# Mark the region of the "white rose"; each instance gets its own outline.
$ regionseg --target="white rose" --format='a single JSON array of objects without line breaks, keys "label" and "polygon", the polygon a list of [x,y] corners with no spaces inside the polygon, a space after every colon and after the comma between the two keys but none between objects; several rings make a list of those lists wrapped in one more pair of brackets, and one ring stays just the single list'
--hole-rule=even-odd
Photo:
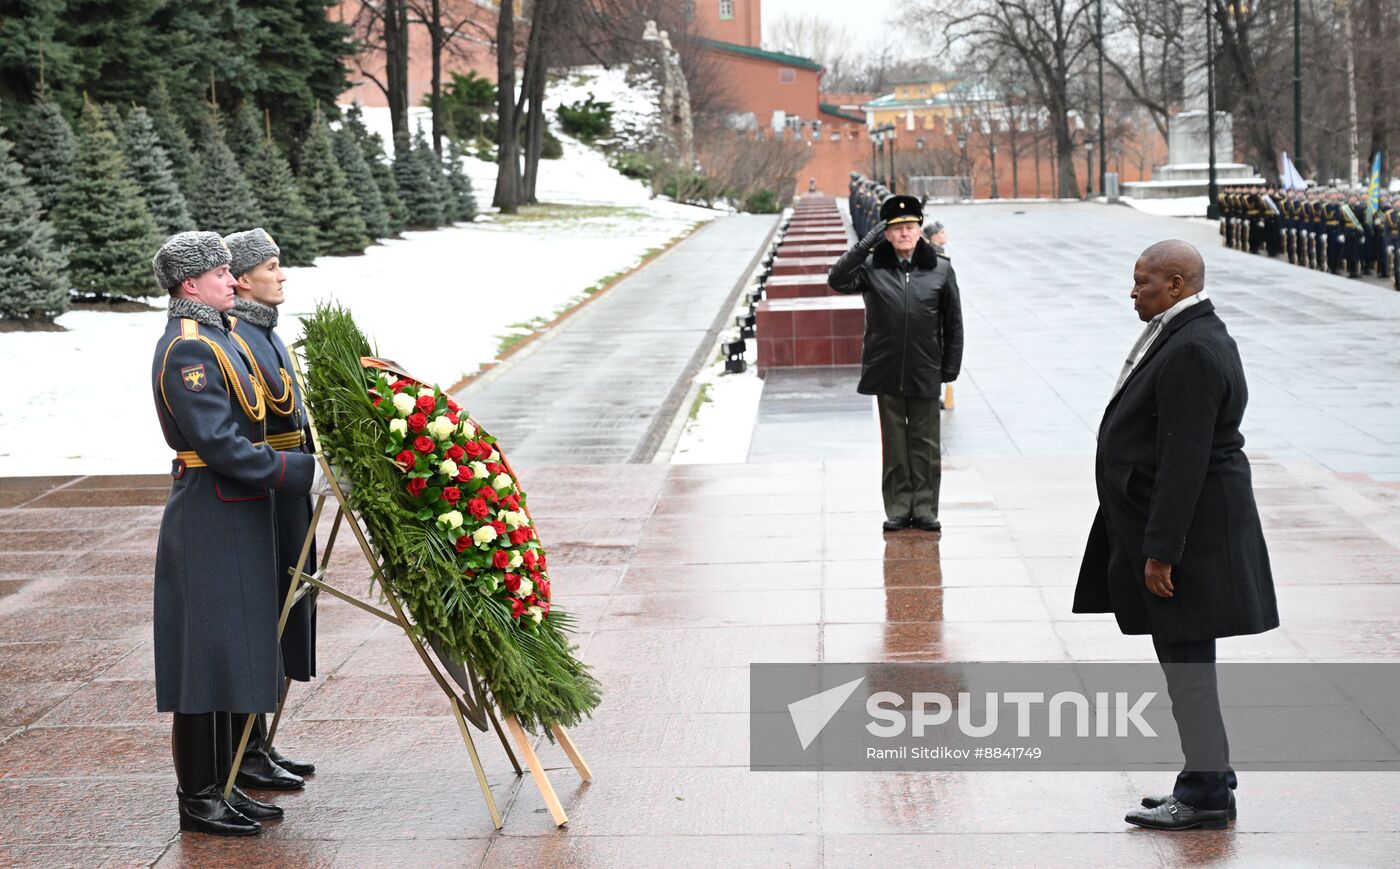
[{"label": "white rose", "polygon": [[445,441],[451,436],[456,427],[446,416],[439,416],[432,420],[426,427],[428,432],[436,439],[440,441]]},{"label": "white rose", "polygon": [[414,412],[415,406],[415,398],[405,393],[401,392],[394,395],[392,401],[396,410],[401,416],[406,416]]},{"label": "white rose", "polygon": [[455,478],[458,472],[458,466],[452,459],[446,459],[438,466],[438,472],[450,478]]},{"label": "white rose", "polygon": [[509,563],[510,567],[515,568],[519,568],[524,561],[519,553],[512,553]]},{"label": "white rose", "polygon": [[503,521],[512,529],[517,528],[525,522],[525,518],[522,513],[514,511],[502,511],[500,515]]},{"label": "white rose", "polygon": [[497,533],[492,525],[484,525],[473,533],[472,538],[475,543],[479,545],[489,543],[497,537]]},{"label": "white rose", "polygon": [[476,426],[468,419],[462,417],[459,427],[460,432],[467,437],[470,438],[474,437],[477,431]]},{"label": "white rose", "polygon": [[449,529],[454,530],[462,526],[464,518],[460,511],[454,510],[443,514],[438,517],[437,521]]},{"label": "white rose", "polygon": [[487,583],[479,586],[480,591],[484,594],[494,594],[498,589],[500,584],[500,580],[493,572],[484,577]]},{"label": "white rose", "polygon": [[405,419],[399,418],[395,418],[390,421],[389,426],[392,433],[400,437],[406,436],[407,432],[407,423]]},{"label": "white rose", "polygon": [[532,606],[526,609],[526,614],[536,623],[542,622],[543,614],[542,609],[538,606]]},{"label": "white rose", "polygon": [[534,588],[533,582],[530,579],[522,577],[520,581],[520,586],[516,595],[522,599],[527,597],[533,592]]},{"label": "white rose", "polygon": [[477,461],[469,463],[472,469],[474,479],[483,479],[489,476],[489,472],[486,468],[483,462]]},{"label": "white rose", "polygon": [[505,473],[499,473],[491,485],[498,490],[502,490],[510,488],[513,484],[509,475]]},{"label": "white rose", "polygon": [[494,448],[486,459],[487,461],[496,462],[500,462],[500,454]]}]

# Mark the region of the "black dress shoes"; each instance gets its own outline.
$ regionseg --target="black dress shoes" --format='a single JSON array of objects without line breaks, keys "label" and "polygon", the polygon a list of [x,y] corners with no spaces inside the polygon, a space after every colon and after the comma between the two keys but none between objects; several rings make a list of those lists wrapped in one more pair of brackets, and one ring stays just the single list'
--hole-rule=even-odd
[{"label": "black dress shoes", "polygon": [[315,773],[315,767],[313,763],[289,759],[280,754],[275,747],[267,748],[267,754],[275,764],[296,775],[303,776]]},{"label": "black dress shoes", "polygon": [[883,531],[898,531],[910,527],[910,520],[907,518],[901,518],[895,519],[891,518],[886,520],[882,523],[882,527]]},{"label": "black dress shoes", "polygon": [[241,814],[254,821],[280,819],[284,814],[283,809],[273,804],[261,802],[252,798],[235,786],[227,802]]},{"label": "black dress shoes", "polygon": [[[1141,801],[1142,807],[1151,809],[1155,808],[1167,802],[1171,795],[1165,795],[1153,797],[1143,797]],[[1232,789],[1229,793],[1227,813],[1229,821],[1237,819],[1237,811],[1235,794]]]},{"label": "black dress shoes", "polygon": [[249,836],[259,834],[262,828],[260,824],[239,812],[223,799],[221,790],[214,784],[195,794],[186,795],[177,791],[181,831],[198,832],[220,836]]},{"label": "black dress shoes", "polygon": [[1146,828],[1173,831],[1193,829],[1218,830],[1228,828],[1228,810],[1199,810],[1169,796],[1166,801],[1153,808],[1139,808],[1131,810],[1125,817],[1125,822]]},{"label": "black dress shoes", "polygon": [[244,754],[235,783],[240,787],[270,790],[288,791],[301,789],[305,783],[302,777],[292,773],[277,764],[264,751],[248,751]]},{"label": "black dress shoes", "polygon": [[941,531],[941,523],[937,518],[927,517],[916,517],[911,520],[911,527],[919,530],[933,532]]}]

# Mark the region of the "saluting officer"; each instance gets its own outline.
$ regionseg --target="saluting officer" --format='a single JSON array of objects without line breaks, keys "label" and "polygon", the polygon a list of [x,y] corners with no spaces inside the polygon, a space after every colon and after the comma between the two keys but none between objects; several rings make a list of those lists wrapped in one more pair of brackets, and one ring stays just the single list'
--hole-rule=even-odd
[{"label": "saluting officer", "polygon": [[910,527],[928,531],[941,531],[938,509],[941,469],[939,397],[941,383],[955,381],[960,371],[963,348],[963,324],[957,280],[949,259],[921,238],[922,209],[918,198],[900,194],[884,200],[879,211],[880,222],[833,265],[827,283],[836,293],[863,294],[866,317],[859,393],[877,396],[882,443],[882,493],[886,517],[883,527],[888,532]]},{"label": "saluting officer", "polygon": [[[266,441],[273,449],[299,454],[310,453],[306,414],[288,348],[276,332],[279,307],[285,299],[279,248],[267,231],[260,228],[225,236],[231,254],[230,270],[236,281],[236,297],[231,318],[231,336],[254,362],[253,375],[267,398]],[[305,784],[301,776],[315,772],[314,764],[285,758],[267,740],[266,718],[258,713],[239,771],[238,782],[241,786],[279,790],[296,790]],[[284,492],[272,494],[277,524],[277,571],[279,608],[286,598],[308,529],[312,510],[309,498]],[[301,599],[290,612],[280,641],[286,679],[307,682],[315,675],[315,599],[309,595]],[[314,569],[316,554],[314,543],[307,561],[308,569]],[[233,720],[234,733],[242,732],[242,720]]]},{"label": "saluting officer", "polygon": [[160,529],[154,580],[154,651],[158,711],[173,713],[172,739],[181,829],[224,835],[252,835],[262,830],[258,821],[281,816],[281,808],[252,800],[235,787],[229,801],[223,800],[223,782],[231,765],[227,714],[268,712],[275,708],[283,678],[275,636],[278,616],[274,491],[305,498],[317,481],[316,461],[309,455],[278,451],[265,442],[266,403],[250,364],[230,335],[227,313],[233,306],[235,282],[229,270],[229,248],[215,232],[183,232],[170,237],[152,259],[157,283],[170,293],[169,323],[153,354],[152,385],[156,409],[168,446],[175,451],[172,486]]}]

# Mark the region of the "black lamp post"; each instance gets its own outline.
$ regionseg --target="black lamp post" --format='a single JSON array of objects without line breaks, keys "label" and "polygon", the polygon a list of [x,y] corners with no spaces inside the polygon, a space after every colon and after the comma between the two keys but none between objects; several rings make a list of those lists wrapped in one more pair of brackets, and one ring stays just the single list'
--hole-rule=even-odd
[{"label": "black lamp post", "polygon": [[892,126],[888,133],[889,141],[889,153],[888,157],[889,165],[889,180],[888,187],[891,194],[896,194],[896,184],[897,178],[895,162],[895,154],[897,137],[894,129]]},{"label": "black lamp post", "polygon": [[[968,175],[967,146],[968,137],[966,129],[964,128],[959,131],[957,139],[960,150],[960,174],[966,179]],[[970,189],[967,198],[972,198]],[[968,179],[968,186],[970,187],[970,179]]]},{"label": "black lamp post", "polygon": [[1216,117],[1214,83],[1214,37],[1213,0],[1206,0],[1207,48],[1207,71],[1208,147],[1208,164],[1209,170],[1207,219],[1218,220],[1220,216],[1216,145]]},{"label": "black lamp post", "polygon": [[1089,135],[1086,129],[1085,143],[1086,155],[1086,198],[1092,198],[1093,194],[1092,158],[1094,147],[1093,139]]},{"label": "black lamp post", "polygon": [[1293,9],[1294,63],[1293,95],[1294,103],[1294,150],[1293,159],[1295,164],[1301,159],[1302,139],[1302,84],[1301,25],[1301,14],[1300,10],[1301,0],[1294,0]]},{"label": "black lamp post", "polygon": [[1096,38],[1098,45],[1097,72],[1098,86],[1098,130],[1100,159],[1099,160],[1099,190],[1101,194],[1105,192],[1105,178],[1107,171],[1107,158],[1106,135],[1104,123],[1105,113],[1104,90],[1103,8],[1103,0],[1098,0],[1096,7]]}]

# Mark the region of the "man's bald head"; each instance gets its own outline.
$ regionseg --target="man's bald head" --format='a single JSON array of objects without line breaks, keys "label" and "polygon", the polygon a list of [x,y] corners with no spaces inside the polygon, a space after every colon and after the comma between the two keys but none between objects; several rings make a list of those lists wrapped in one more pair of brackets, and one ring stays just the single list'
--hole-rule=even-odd
[{"label": "man's bald head", "polygon": [[1131,294],[1140,319],[1148,321],[1183,299],[1200,292],[1204,286],[1205,269],[1203,259],[1195,246],[1183,240],[1173,239],[1156,243],[1144,250],[1134,266],[1134,286]]}]

